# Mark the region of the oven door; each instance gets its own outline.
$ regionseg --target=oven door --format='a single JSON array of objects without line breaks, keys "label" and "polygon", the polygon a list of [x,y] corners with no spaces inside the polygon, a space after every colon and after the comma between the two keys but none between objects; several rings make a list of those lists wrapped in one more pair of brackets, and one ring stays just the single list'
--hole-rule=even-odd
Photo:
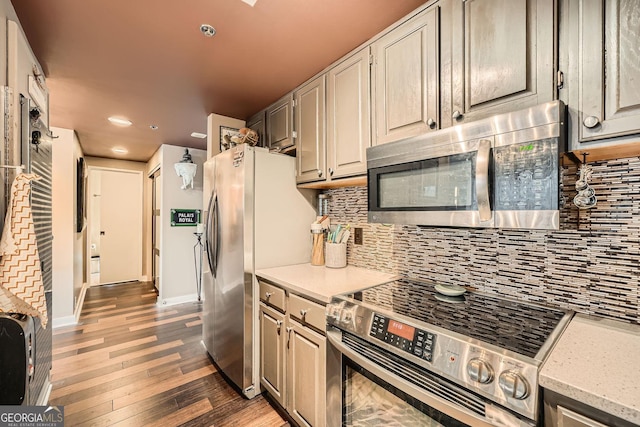
[{"label": "oven door", "polygon": [[386,156],[387,147],[382,146],[367,150],[368,160],[368,218],[370,222],[425,225],[478,227],[492,225],[492,215],[489,196],[489,159],[492,142],[490,138],[484,138],[432,147],[422,145],[413,147],[405,147],[406,151],[393,152]]},{"label": "oven door", "polygon": [[344,334],[338,329],[329,326],[327,336],[333,350],[340,353],[342,363],[341,380],[329,383],[328,396],[336,397],[340,395],[342,399],[329,399],[334,405],[340,402],[341,407],[328,408],[328,413],[342,413],[342,426],[388,425],[395,426],[413,425],[454,427],[465,426],[535,426],[532,421],[522,419],[479,396],[358,338],[349,334]]}]

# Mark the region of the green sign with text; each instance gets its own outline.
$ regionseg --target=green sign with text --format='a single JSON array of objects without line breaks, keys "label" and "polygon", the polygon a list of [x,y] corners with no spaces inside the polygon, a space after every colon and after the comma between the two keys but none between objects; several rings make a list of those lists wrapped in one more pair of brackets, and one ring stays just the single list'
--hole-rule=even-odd
[{"label": "green sign with text", "polygon": [[194,209],[171,209],[171,226],[196,226],[200,221],[200,215],[201,211]]}]

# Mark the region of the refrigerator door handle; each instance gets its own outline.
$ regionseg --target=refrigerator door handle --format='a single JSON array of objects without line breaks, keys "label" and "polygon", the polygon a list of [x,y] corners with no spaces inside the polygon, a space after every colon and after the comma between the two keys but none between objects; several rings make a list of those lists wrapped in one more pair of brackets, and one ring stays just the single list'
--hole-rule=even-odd
[{"label": "refrigerator door handle", "polygon": [[218,246],[218,239],[219,235],[218,230],[218,211],[217,192],[214,192],[210,199],[208,208],[209,214],[206,225],[206,246],[207,258],[211,272],[214,278],[217,276]]}]

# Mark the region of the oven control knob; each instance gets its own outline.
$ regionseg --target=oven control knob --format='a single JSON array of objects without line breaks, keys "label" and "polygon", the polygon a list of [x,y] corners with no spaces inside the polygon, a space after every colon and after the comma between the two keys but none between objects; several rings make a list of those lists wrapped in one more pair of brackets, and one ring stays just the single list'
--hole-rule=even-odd
[{"label": "oven control knob", "polygon": [[529,385],[525,378],[519,373],[515,371],[505,371],[500,374],[499,379],[499,386],[508,398],[514,398],[520,400],[525,399],[529,394]]},{"label": "oven control knob", "polygon": [[332,320],[335,322],[339,322],[340,320],[342,311],[343,303],[341,304],[328,304],[326,310],[326,314],[327,318]]},{"label": "oven control knob", "polygon": [[487,384],[492,382],[494,378],[494,371],[489,363],[478,358],[474,358],[468,362],[467,367],[467,372],[469,376],[473,381],[478,382],[482,384]]}]

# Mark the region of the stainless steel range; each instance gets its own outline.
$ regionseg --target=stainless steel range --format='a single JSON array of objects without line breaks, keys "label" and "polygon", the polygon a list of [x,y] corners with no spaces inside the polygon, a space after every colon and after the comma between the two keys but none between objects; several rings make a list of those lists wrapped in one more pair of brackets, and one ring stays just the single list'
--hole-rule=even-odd
[{"label": "stainless steel range", "polygon": [[401,280],[371,288],[355,294],[335,297],[327,307],[328,337],[333,349],[341,354],[342,382],[335,381],[330,391],[335,402],[337,393],[342,394],[342,425],[371,425],[372,418],[394,425],[437,425],[452,426],[477,425],[530,426],[538,424],[541,398],[538,383],[538,372],[553,345],[571,318],[573,312],[472,292],[457,296],[446,296],[435,291],[434,284],[411,280]]}]

